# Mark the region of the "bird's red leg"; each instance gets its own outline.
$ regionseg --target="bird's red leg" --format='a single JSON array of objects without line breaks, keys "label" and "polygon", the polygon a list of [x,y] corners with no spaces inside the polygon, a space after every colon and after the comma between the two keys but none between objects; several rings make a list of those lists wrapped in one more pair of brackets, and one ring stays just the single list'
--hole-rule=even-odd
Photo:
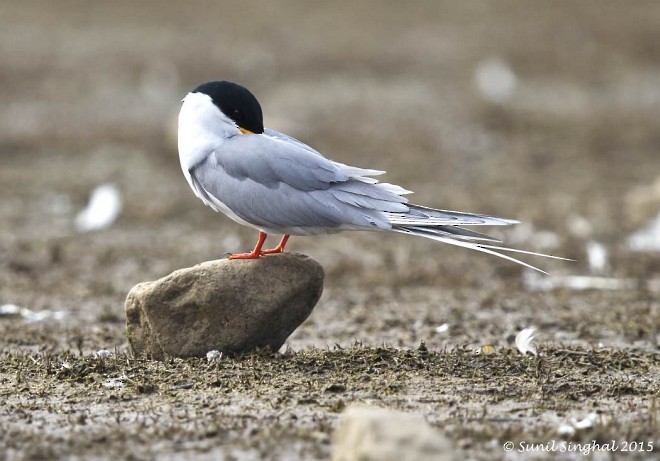
[{"label": "bird's red leg", "polygon": [[281,253],[283,252],[286,244],[290,236],[291,235],[284,235],[276,248],[264,250],[260,252],[263,255]]},{"label": "bird's red leg", "polygon": [[258,259],[263,253],[261,249],[268,235],[260,230],[258,240],[254,249],[250,253],[246,253],[232,254],[229,258],[230,260],[237,259]]}]

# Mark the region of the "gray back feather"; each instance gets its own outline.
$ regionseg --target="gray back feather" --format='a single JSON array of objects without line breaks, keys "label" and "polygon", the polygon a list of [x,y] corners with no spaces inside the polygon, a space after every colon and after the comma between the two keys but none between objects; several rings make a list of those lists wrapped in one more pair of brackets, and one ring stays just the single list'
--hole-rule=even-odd
[{"label": "gray back feather", "polygon": [[319,227],[336,228],[345,227],[389,229],[391,225],[383,212],[404,212],[409,209],[403,203],[405,199],[378,184],[365,183],[358,178],[352,178],[342,170],[341,164],[334,163],[297,141],[291,141],[285,137],[274,137],[259,135],[243,135],[229,138],[202,163],[191,170],[191,175],[203,194],[209,194],[224,204],[242,219],[252,224],[266,228]]}]

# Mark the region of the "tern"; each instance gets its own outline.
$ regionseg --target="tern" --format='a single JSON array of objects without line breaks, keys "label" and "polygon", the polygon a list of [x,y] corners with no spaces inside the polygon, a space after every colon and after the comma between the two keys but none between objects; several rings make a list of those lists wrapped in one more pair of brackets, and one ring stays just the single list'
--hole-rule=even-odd
[{"label": "tern", "polygon": [[[559,259],[564,258],[490,244],[500,240],[462,226],[508,226],[520,221],[488,215],[436,209],[409,203],[405,195],[412,192],[397,185],[379,182],[374,176],[383,175],[384,171],[360,168],[330,160],[313,148],[290,136],[264,127],[261,107],[255,96],[242,85],[226,81],[212,81],[200,85],[184,97],[179,116],[178,145],[181,168],[187,181],[197,197],[214,210],[222,212],[238,223],[259,230],[258,242],[251,252],[231,255],[228,259],[253,259],[284,251],[290,235],[314,235],[352,230],[365,231],[396,232],[418,236],[490,254],[541,272],[541,269],[501,252],[513,252]],[[276,248],[262,249],[268,234],[283,235]]]}]

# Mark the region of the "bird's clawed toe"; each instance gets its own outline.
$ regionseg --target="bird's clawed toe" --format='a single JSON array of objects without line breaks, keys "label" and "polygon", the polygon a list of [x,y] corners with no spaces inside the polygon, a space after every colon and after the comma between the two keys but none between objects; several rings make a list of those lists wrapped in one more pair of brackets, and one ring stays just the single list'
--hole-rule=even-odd
[{"label": "bird's clawed toe", "polygon": [[267,255],[274,254],[283,253],[283,249],[275,248],[271,249],[269,249],[261,251],[260,255]]}]

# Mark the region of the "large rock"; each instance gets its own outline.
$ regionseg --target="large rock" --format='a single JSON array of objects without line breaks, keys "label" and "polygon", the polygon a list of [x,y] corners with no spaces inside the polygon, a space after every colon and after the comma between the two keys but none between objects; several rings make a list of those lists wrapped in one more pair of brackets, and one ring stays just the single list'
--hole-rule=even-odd
[{"label": "large rock", "polygon": [[324,272],[321,266],[311,258],[298,254],[284,253],[262,257],[257,260],[218,260],[206,262],[190,268],[178,270],[157,281],[141,283],[131,289],[125,303],[128,339],[135,353],[161,359],[166,355],[182,357],[203,356],[210,350],[241,353],[264,347],[278,350],[289,336],[310,314],[322,292]]},{"label": "large rock", "polygon": [[374,407],[356,405],[350,407],[342,414],[339,425],[333,435],[332,461],[453,461],[455,456],[451,443],[437,430],[428,425],[421,415]]}]

